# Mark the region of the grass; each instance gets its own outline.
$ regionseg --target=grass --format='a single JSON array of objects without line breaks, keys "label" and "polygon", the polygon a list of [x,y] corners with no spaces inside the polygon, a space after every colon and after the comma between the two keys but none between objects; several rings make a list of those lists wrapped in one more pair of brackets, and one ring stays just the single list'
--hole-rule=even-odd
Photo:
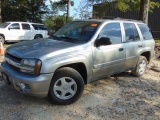
[{"label": "grass", "polygon": [[160,43],[160,40],[155,40],[156,43]]},{"label": "grass", "polygon": [[160,40],[155,40],[156,44],[156,46],[159,46],[160,48]]}]

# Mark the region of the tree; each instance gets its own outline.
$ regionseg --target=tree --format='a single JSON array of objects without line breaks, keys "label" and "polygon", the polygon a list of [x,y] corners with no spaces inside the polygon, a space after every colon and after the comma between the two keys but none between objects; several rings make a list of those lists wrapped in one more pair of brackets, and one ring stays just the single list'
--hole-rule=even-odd
[{"label": "tree", "polygon": [[139,16],[140,20],[141,20],[146,23],[148,22],[148,13],[149,9],[151,11],[156,7],[160,7],[160,3],[158,2],[153,1],[155,0],[86,0],[91,4],[89,5],[94,4],[102,4],[102,3],[104,4],[109,2],[113,2],[116,3],[115,6],[117,8],[120,10],[125,12],[129,10],[135,10],[139,11]]},{"label": "tree", "polygon": [[0,24],[2,21],[1,10],[1,0],[0,1]]},{"label": "tree", "polygon": [[56,31],[68,22],[72,21],[74,19],[70,17],[66,23],[66,17],[64,16],[57,16],[55,17],[49,17],[44,20],[43,23],[49,28]]},{"label": "tree", "polygon": [[150,0],[141,0],[140,5],[139,19],[146,23],[148,23],[148,14],[149,8]]},{"label": "tree", "polygon": [[3,0],[2,3],[2,20],[3,22],[8,21],[26,21],[37,22],[41,22],[44,14],[47,12],[47,6],[45,4],[45,0]]},{"label": "tree", "polygon": [[84,0],[80,2],[78,7],[73,9],[76,11],[74,12],[76,12],[74,16],[75,17],[77,17],[81,19],[87,19],[91,17],[92,12],[90,12],[90,8],[87,3],[88,2]]},{"label": "tree", "polygon": [[[74,2],[70,0],[61,0],[58,2],[54,2],[51,0],[50,1],[51,5],[55,8],[53,9],[58,9],[62,11],[66,11],[64,10],[68,11],[65,13],[67,14],[66,16],[66,20],[67,22],[70,16],[70,6],[73,6],[74,4]],[[67,9],[64,8],[68,7],[67,8]]]}]

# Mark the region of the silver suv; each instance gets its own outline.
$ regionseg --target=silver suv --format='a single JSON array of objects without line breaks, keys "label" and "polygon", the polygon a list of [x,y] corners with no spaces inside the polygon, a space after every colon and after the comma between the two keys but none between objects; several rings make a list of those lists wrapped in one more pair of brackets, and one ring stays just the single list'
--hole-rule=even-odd
[{"label": "silver suv", "polygon": [[92,19],[88,20],[73,21],[67,24],[60,29],[49,38],[45,39],[41,39],[30,41],[18,43],[11,46],[6,49],[5,56],[5,61],[1,65],[1,73],[3,78],[7,83],[11,83],[15,89],[25,94],[41,97],[49,96],[54,103],[63,105],[72,103],[79,99],[84,89],[84,85],[92,81],[116,74],[126,71],[131,70],[131,73],[136,76],[142,76],[145,72],[147,64],[149,63],[154,56],[155,52],[154,50],[155,42],[147,25],[143,23],[138,21],[128,20],[97,20]]}]

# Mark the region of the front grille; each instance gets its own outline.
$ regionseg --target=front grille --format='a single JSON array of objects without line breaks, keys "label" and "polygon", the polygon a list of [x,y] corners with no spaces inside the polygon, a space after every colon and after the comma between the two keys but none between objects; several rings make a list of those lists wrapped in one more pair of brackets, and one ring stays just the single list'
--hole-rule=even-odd
[{"label": "front grille", "polygon": [[20,62],[22,59],[18,57],[6,52],[5,55],[5,57],[10,58],[10,59],[20,63]]},{"label": "front grille", "polygon": [[7,64],[10,68],[15,70],[19,72],[20,72],[20,69],[12,65],[7,62]]},{"label": "front grille", "polygon": [[[19,72],[20,71],[20,67],[19,69],[16,65],[17,64],[20,64],[20,63],[22,59],[18,57],[6,52],[5,55],[5,59],[7,63],[10,68],[15,70]],[[15,64],[15,63],[16,63],[16,64]]]}]

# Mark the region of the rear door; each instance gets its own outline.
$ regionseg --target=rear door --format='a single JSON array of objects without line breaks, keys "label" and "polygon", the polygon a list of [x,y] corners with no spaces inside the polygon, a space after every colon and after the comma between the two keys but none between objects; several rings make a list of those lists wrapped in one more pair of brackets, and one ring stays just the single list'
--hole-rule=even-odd
[{"label": "rear door", "polygon": [[125,64],[126,68],[125,67],[126,71],[128,69],[136,68],[135,67],[139,58],[139,52],[143,47],[144,46],[142,41],[140,40],[140,36],[138,31],[137,28],[136,24],[132,23],[126,23],[128,22],[124,23],[126,22],[123,23],[125,34],[125,38],[126,54],[126,60]]},{"label": "rear door", "polygon": [[93,77],[94,79],[98,79],[103,77],[109,75],[121,72],[124,70],[125,62],[125,47],[123,43],[122,42],[122,37],[121,26],[119,22],[115,22],[113,23],[109,23],[105,25],[99,34],[97,40],[100,40],[100,38],[105,37],[111,40],[112,44],[110,45],[104,45],[97,47],[95,45],[93,52]]},{"label": "rear door", "polygon": [[22,28],[22,40],[31,40],[31,36],[32,32],[31,34],[31,29],[30,25],[26,23],[23,23],[21,24]]}]

